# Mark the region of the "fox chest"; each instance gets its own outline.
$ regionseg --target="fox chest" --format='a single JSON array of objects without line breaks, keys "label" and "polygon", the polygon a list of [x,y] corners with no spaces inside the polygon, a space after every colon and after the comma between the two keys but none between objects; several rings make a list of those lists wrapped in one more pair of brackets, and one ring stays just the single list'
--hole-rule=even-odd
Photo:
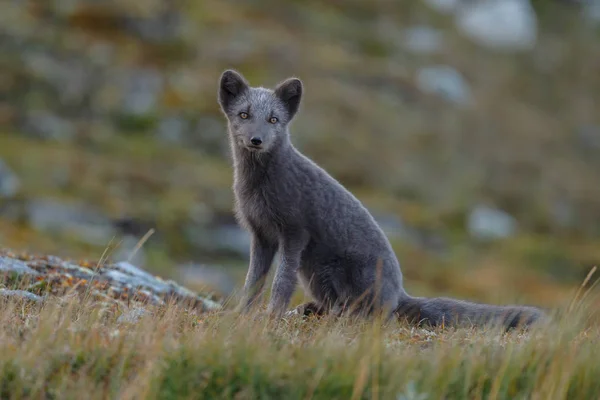
[{"label": "fox chest", "polygon": [[236,193],[237,202],[236,210],[241,223],[253,230],[259,230],[270,235],[275,236],[279,233],[280,227],[284,225],[287,218],[285,209],[280,206],[277,198],[260,190],[247,191]]}]

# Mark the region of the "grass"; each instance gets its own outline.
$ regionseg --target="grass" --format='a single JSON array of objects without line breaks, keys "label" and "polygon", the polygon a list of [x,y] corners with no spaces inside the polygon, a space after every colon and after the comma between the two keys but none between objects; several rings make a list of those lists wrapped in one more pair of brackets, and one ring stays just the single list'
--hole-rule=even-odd
[{"label": "grass", "polygon": [[596,398],[600,390],[600,349],[597,345],[600,334],[592,283],[589,277],[573,297],[574,301],[555,311],[552,324],[539,326],[527,331],[501,332],[492,328],[468,329],[441,328],[436,330],[418,329],[394,320],[385,324],[329,318],[303,320],[296,318],[275,322],[266,320],[261,312],[244,318],[233,312],[198,314],[174,305],[152,309],[136,323],[119,323],[118,316],[127,311],[109,304],[95,303],[75,297],[55,298],[43,304],[31,305],[19,300],[0,299],[0,399],[36,398],[51,399],[141,399],[424,399],[508,399],[531,398],[547,399]]}]

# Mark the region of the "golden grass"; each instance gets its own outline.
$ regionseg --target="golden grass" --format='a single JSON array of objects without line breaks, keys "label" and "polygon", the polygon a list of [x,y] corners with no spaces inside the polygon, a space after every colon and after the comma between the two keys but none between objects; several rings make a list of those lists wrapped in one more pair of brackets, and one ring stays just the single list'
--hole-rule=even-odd
[{"label": "golden grass", "polygon": [[482,399],[513,399],[518,398],[551,399],[596,398],[600,390],[600,346],[600,330],[588,278],[571,303],[556,312],[552,323],[526,331],[504,333],[490,328],[424,330],[393,321],[385,324],[329,318],[303,320],[299,318],[270,322],[259,313],[245,318],[233,312],[198,314],[174,305],[152,308],[136,322],[120,322],[117,317],[129,311],[107,303],[94,302],[76,297],[55,298],[41,305],[0,298],[0,398],[121,399],[192,399],[215,398],[246,399],[268,398],[281,399]]}]

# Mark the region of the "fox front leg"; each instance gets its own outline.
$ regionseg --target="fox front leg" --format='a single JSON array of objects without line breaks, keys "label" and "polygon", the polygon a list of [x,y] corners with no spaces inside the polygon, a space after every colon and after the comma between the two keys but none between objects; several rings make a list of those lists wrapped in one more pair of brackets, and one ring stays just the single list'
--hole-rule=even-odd
[{"label": "fox front leg", "polygon": [[297,285],[297,273],[300,267],[301,255],[308,241],[308,236],[303,232],[286,232],[281,241],[281,262],[276,272],[272,286],[271,298],[268,307],[268,313],[271,317],[278,318],[282,317],[287,309],[294,291]]},{"label": "fox front leg", "polygon": [[242,312],[248,312],[257,302],[260,298],[264,290],[265,281],[272,264],[277,249],[277,245],[268,241],[259,234],[253,233],[251,239],[251,250],[249,266],[244,286],[244,294],[240,305]]}]

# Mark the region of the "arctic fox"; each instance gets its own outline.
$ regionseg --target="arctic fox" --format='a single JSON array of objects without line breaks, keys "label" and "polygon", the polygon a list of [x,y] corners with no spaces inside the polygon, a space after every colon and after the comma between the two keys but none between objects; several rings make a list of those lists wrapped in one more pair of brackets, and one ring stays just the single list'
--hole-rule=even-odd
[{"label": "arctic fox", "polygon": [[370,316],[377,314],[389,318],[395,314],[417,324],[440,325],[498,323],[507,328],[526,326],[546,316],[540,309],[524,306],[501,306],[481,304],[445,298],[426,298],[409,296],[404,289],[400,265],[386,236],[362,203],[323,169],[298,151],[290,141],[289,125],[299,108],[303,91],[302,80],[290,77],[273,88],[251,87],[243,76],[234,70],[225,70],[219,79],[218,102],[227,119],[230,144],[233,158],[236,220],[251,233],[251,255],[240,308],[244,311],[251,310],[264,291],[265,280],[277,251],[281,256],[281,262],[276,270],[267,311],[271,317],[278,318],[285,314],[298,281],[313,301],[286,313],[325,313]]}]

